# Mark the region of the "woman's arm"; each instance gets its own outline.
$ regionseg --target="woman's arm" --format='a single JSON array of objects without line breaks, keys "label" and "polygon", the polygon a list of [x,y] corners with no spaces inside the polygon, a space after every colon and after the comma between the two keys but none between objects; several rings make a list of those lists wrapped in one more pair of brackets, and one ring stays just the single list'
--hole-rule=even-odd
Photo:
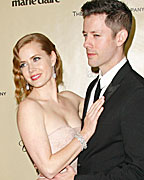
[{"label": "woman's arm", "polygon": [[[25,101],[20,104],[18,111],[18,127],[22,138],[28,152],[36,165],[40,171],[45,177],[50,178],[54,177],[55,175],[63,169],[75,159],[75,158],[81,151],[82,150],[81,143],[75,138],[66,146],[61,150],[54,154],[52,154],[51,148],[47,134],[45,125],[44,121],[44,117],[42,109],[40,105],[32,101]],[[85,119],[85,123],[84,127],[80,133],[84,138],[86,142],[88,141],[94,132],[97,122],[98,118],[100,115],[103,109],[102,107],[104,100],[101,99],[96,102],[92,107],[88,113]]]}]

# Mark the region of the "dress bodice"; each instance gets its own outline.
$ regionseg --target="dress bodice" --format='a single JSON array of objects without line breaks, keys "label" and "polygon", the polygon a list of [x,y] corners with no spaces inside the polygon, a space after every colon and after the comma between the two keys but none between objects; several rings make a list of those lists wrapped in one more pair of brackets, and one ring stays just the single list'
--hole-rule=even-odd
[{"label": "dress bodice", "polygon": [[[48,135],[52,151],[53,154],[60,150],[64,147],[70,142],[71,142],[74,137],[75,134],[80,131],[80,127],[72,128],[69,126],[63,126],[65,127],[61,127],[57,129]],[[71,163],[71,165],[75,170],[76,172],[77,168],[77,159],[75,160]]]}]

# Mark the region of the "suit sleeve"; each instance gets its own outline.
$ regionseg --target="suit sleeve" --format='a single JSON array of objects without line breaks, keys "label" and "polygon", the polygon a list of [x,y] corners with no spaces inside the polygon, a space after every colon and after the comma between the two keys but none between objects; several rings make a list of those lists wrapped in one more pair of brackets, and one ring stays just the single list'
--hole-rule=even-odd
[{"label": "suit sleeve", "polygon": [[109,172],[110,173],[104,174],[103,172],[91,175],[89,174],[81,175],[79,174],[75,176],[75,180],[144,180],[144,88],[139,88],[132,93],[134,94],[129,95],[128,100],[125,101],[121,113],[121,120],[122,118],[121,128],[123,139],[123,144],[126,156],[125,160],[121,166],[115,167]]}]

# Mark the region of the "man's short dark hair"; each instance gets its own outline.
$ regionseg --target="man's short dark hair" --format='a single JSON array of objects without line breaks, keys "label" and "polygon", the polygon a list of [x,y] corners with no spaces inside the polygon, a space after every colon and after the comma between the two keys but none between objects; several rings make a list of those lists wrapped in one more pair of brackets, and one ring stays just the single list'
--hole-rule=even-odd
[{"label": "man's short dark hair", "polygon": [[93,14],[106,14],[107,16],[105,20],[106,25],[113,31],[113,35],[115,36],[122,28],[126,29],[128,33],[128,37],[129,36],[132,24],[132,14],[130,10],[127,6],[127,5],[122,2],[121,2],[117,0],[92,0],[87,2],[82,6],[81,10],[84,18]]}]

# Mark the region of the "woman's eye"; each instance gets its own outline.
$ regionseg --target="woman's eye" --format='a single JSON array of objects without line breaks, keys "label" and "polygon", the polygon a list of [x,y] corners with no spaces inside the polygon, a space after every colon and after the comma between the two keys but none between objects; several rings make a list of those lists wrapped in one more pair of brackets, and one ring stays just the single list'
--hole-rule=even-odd
[{"label": "woman's eye", "polygon": [[34,62],[35,62],[41,59],[39,58],[41,57],[35,57],[33,58]]},{"label": "woman's eye", "polygon": [[21,65],[20,63],[20,68],[22,68],[26,67],[27,64],[26,63],[22,63]]}]

